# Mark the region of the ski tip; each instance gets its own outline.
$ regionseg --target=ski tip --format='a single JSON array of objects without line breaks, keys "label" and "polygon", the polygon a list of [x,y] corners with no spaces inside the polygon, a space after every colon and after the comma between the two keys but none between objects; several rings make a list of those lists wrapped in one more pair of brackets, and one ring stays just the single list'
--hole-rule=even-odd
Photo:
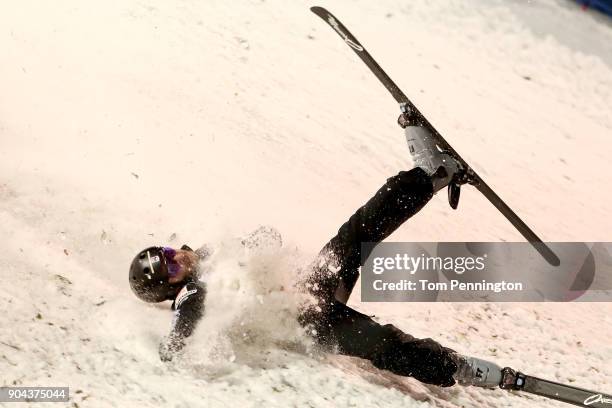
[{"label": "ski tip", "polygon": [[325,8],[318,6],[309,7],[311,8],[309,9],[314,13],[318,15],[320,15],[324,13],[329,13]]}]

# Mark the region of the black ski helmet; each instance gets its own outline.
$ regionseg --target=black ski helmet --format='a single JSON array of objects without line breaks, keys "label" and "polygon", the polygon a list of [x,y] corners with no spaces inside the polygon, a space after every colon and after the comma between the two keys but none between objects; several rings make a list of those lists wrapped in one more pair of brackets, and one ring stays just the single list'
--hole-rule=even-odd
[{"label": "black ski helmet", "polygon": [[155,303],[174,298],[178,289],[183,286],[181,283],[171,284],[169,280],[167,261],[164,255],[162,247],[149,247],[138,253],[131,263],[129,274],[129,279],[130,287],[137,297],[146,302]]}]

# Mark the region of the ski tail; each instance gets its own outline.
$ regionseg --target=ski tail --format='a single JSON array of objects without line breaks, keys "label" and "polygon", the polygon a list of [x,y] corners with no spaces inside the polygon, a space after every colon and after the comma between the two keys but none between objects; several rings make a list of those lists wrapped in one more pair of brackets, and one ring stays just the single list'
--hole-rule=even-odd
[{"label": "ski tail", "polygon": [[612,396],[607,394],[588,390],[543,379],[523,374],[507,367],[503,369],[503,379],[500,388],[508,390],[513,390],[526,392],[582,407],[603,408],[608,408],[612,406]]},{"label": "ski tail", "polygon": [[560,266],[560,260],[554,252],[544,243],[498,195],[478,176],[476,174],[477,180],[475,186],[508,220],[539,253],[550,265],[556,266]]},{"label": "ski tail", "polygon": [[426,128],[436,137],[439,145],[461,163],[465,169],[470,171],[473,185],[502,213],[523,236],[546,260],[550,264],[554,266],[560,266],[560,260],[555,254],[518,216],[473,170],[467,163],[441,135],[385,72],[353,34],[332,14],[324,8],[316,6],[311,8],[311,11],[325,21],[353,50],[368,67],[391,94],[404,112],[409,112],[411,116],[415,118],[417,123]]}]

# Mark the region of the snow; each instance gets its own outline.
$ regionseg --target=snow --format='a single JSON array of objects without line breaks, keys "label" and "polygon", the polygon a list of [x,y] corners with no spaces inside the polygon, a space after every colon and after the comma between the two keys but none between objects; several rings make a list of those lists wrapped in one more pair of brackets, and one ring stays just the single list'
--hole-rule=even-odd
[{"label": "snow", "polygon": [[[292,320],[299,296],[286,289],[337,227],[392,174],[411,167],[393,100],[345,44],[302,3],[276,0],[181,2],[151,0],[86,3],[74,0],[51,2],[24,0],[18,4],[0,3],[0,230],[4,239],[0,259],[0,363],[3,385],[71,386],[71,407],[133,406],[360,406],[364,407],[563,406],[538,397],[462,387],[442,389],[381,372],[356,359],[326,355],[316,351]],[[352,31],[457,150],[544,239],[552,241],[608,241],[611,229],[608,161],[612,123],[612,26],[609,20],[567,1],[543,0],[537,2],[468,0],[367,2],[323,1]],[[350,304],[419,337],[431,337],[460,352],[494,360],[538,376],[600,391],[612,391],[611,303],[524,304],[359,304],[359,291]],[[207,314],[181,360],[168,365],[158,361],[157,345],[170,326],[169,305],[144,305],[130,293],[126,270],[133,255],[146,245],[160,243],[174,245],[228,242],[264,223],[280,229],[286,245],[279,253],[247,257],[247,267],[240,267],[240,256],[224,251],[213,261]],[[390,238],[397,241],[522,240],[509,223],[475,190],[464,189],[459,211],[451,210],[442,194]]]}]

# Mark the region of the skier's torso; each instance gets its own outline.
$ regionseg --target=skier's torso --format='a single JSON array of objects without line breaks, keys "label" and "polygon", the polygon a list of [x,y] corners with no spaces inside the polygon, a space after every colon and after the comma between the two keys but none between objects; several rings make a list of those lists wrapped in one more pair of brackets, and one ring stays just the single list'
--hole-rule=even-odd
[{"label": "skier's torso", "polygon": [[[166,361],[172,359],[172,354],[179,350],[183,347],[185,338],[192,334],[199,320],[203,317],[207,290],[206,281],[209,271],[206,270],[206,261],[210,259],[217,250],[214,246],[205,245],[194,251],[198,256],[199,264],[196,273],[185,280],[184,285],[176,294],[171,307],[174,313],[170,334],[164,340],[160,346],[160,357]],[[280,233],[272,227],[263,225],[244,237],[236,238],[225,244],[238,252],[237,256],[240,266],[246,265],[240,260],[255,252],[261,251],[272,248],[279,248],[283,245]],[[191,250],[186,244],[180,249]]]}]

